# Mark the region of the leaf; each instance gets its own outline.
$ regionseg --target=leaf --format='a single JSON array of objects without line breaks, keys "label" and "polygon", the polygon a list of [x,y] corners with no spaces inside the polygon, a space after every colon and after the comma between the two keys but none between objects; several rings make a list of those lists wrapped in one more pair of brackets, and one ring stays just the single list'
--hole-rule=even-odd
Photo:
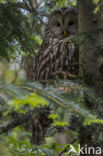
[{"label": "leaf", "polygon": [[60,126],[61,127],[68,126],[68,123],[65,121],[54,121],[53,126]]},{"label": "leaf", "polygon": [[42,41],[39,36],[33,36],[32,38],[40,45],[42,42]]},{"label": "leaf", "polygon": [[58,118],[58,114],[51,114],[50,113],[49,118],[53,119],[53,120]]},{"label": "leaf", "polygon": [[[13,100],[8,102],[8,105],[13,106],[15,110],[17,110],[21,109],[21,106],[25,105],[29,105],[33,107],[45,106],[48,105],[48,101],[45,99],[39,96],[35,93],[31,93],[30,95],[25,97],[26,98],[18,99],[13,99]],[[21,112],[23,111],[22,109]]]},{"label": "leaf", "polygon": [[84,123],[82,124],[85,126],[93,124],[103,124],[103,120],[102,119],[98,119],[97,118],[93,119],[85,119]]},{"label": "leaf", "polygon": [[95,15],[98,11],[99,11],[100,7],[101,6],[97,6],[94,10]]},{"label": "leaf", "polygon": [[92,1],[96,4],[98,4],[100,0],[94,0]]}]

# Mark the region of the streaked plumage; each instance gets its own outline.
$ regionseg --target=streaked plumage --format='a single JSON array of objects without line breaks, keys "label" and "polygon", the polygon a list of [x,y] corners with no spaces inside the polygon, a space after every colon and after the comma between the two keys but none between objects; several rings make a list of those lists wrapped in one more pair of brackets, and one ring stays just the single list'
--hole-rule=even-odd
[{"label": "streaked plumage", "polygon": [[[63,39],[68,36],[68,37],[72,35],[73,34],[77,33],[77,11],[75,8],[69,7],[64,7],[66,8],[61,8],[54,11],[51,15],[49,19],[48,25],[46,29],[45,36],[39,52],[38,53],[35,58],[33,66],[33,70],[32,79],[34,80],[47,79],[51,79],[56,71],[67,71],[72,74],[77,75],[78,73],[79,68],[78,61],[78,51],[76,48],[76,47],[73,42],[68,41],[68,42],[63,43]],[[65,37],[65,33],[67,34]]]}]

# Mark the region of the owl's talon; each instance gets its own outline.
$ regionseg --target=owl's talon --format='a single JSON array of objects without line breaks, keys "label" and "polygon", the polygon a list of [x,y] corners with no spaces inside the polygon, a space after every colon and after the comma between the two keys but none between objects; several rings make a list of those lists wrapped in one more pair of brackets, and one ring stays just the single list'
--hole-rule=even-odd
[{"label": "owl's talon", "polygon": [[67,71],[57,71],[53,73],[53,76],[56,76],[61,77],[67,79],[75,79],[79,77],[77,76],[72,74]]}]

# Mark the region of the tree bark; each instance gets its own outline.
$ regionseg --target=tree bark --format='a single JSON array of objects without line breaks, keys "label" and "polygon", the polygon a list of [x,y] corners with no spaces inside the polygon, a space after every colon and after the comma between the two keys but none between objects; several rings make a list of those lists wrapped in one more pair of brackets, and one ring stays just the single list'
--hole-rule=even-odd
[{"label": "tree bark", "polygon": [[34,62],[33,58],[33,56],[32,58],[29,54],[26,58],[25,56],[24,62],[25,66],[26,76],[27,80],[29,81],[33,80],[31,79],[32,77],[32,70],[33,60]]},{"label": "tree bark", "polygon": [[[102,98],[103,95],[103,88],[102,90],[103,84],[103,29],[102,31],[103,27],[103,2],[101,1],[99,5],[101,6],[99,12],[98,11],[95,15],[94,10],[96,6],[93,2],[92,0],[77,0],[78,10],[78,22],[79,32],[83,38],[84,39],[81,45],[80,46],[79,54],[80,70],[80,76],[81,76],[85,79],[88,84],[94,86],[92,87],[96,88],[97,95],[99,98],[100,94]],[[85,135],[79,138],[81,146],[83,147],[86,145],[91,146],[95,146],[92,141],[92,136],[95,129],[93,131],[91,127],[89,127],[89,134],[88,131],[88,127],[82,127],[82,129],[80,129],[80,135],[85,128]],[[88,105],[89,109],[92,109],[92,107]],[[93,153],[89,154],[92,155],[92,154]],[[101,108],[102,110],[102,105]],[[85,36],[82,36],[83,35]]]},{"label": "tree bark", "polygon": [[[103,58],[102,60],[100,55],[103,52],[99,51],[101,46],[102,48],[103,44],[103,32],[101,33],[99,32],[103,27],[103,20],[101,16],[102,11],[98,11],[100,12],[98,14],[94,14],[94,12],[95,6],[93,2],[89,0],[78,0],[78,17],[79,33],[83,33],[85,32],[86,37],[84,36],[81,37],[85,37],[85,39],[82,45],[80,45],[80,76],[83,76],[89,78],[88,81],[90,82],[97,83],[99,79],[100,82],[101,77],[103,78],[102,68],[100,71],[100,68],[103,62]],[[102,86],[103,84],[103,82],[101,82]],[[98,30],[99,28],[100,30]],[[100,83],[98,84],[100,85]]]}]

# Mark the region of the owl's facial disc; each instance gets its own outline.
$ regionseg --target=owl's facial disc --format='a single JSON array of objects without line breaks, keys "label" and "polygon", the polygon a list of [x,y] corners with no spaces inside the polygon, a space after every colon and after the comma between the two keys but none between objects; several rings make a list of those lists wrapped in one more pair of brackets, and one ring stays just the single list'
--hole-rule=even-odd
[{"label": "owl's facial disc", "polygon": [[65,36],[70,36],[71,34],[75,34],[77,31],[77,16],[76,14],[71,12],[67,12],[64,14],[62,14],[62,13],[58,11],[59,12],[53,12],[55,13],[51,15],[48,26],[50,31],[55,35],[53,36],[60,38],[58,37],[63,38],[67,37]]},{"label": "owl's facial disc", "polygon": [[63,25],[62,20],[63,22],[63,17],[61,13],[60,12],[56,12],[58,13],[52,15],[50,18],[48,26],[50,31],[54,34],[54,36],[58,37],[62,35],[63,31]]},{"label": "owl's facial disc", "polygon": [[64,21],[65,21],[64,26],[67,32],[68,36],[69,36],[78,32],[78,28],[77,15],[75,13],[69,12],[65,14]]}]

